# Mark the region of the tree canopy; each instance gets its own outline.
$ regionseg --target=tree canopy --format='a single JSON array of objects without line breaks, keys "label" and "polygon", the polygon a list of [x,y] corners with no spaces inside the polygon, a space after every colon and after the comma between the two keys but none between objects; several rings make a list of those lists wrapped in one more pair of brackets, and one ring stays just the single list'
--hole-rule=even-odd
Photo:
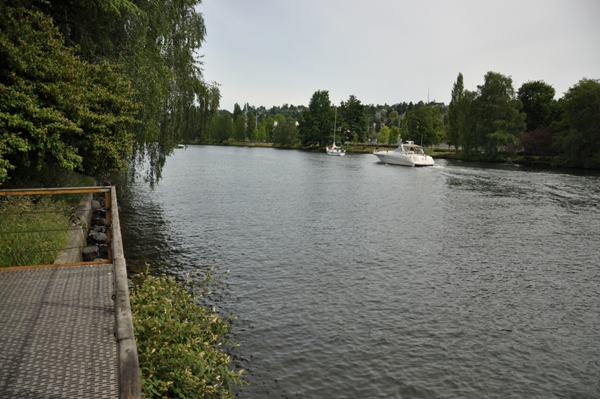
[{"label": "tree canopy", "polygon": [[360,142],[364,141],[366,134],[366,121],[364,112],[364,108],[360,101],[354,95],[350,95],[348,101],[341,103],[339,115],[340,128],[341,136],[339,139],[341,142],[348,141],[352,141],[355,135],[357,135]]},{"label": "tree canopy", "polygon": [[525,129],[525,115],[522,111],[522,105],[515,95],[511,78],[494,72],[488,72],[484,78],[484,84],[478,87],[478,96],[475,102],[477,119],[477,133],[480,146],[484,148],[487,156],[491,159],[497,155],[499,147],[516,143],[518,134]]},{"label": "tree canopy", "polygon": [[555,91],[553,87],[542,81],[530,81],[523,84],[518,91],[517,96],[523,105],[523,110],[526,115],[526,131],[532,131],[543,126],[550,126],[554,117],[556,107],[556,103],[554,99]]},{"label": "tree canopy", "polygon": [[463,73],[459,73],[456,81],[453,87],[448,112],[448,122],[446,140],[449,145],[454,145],[457,152],[458,152],[460,134],[462,119],[460,106],[464,93]]},{"label": "tree canopy", "polygon": [[584,78],[568,90],[560,104],[561,116],[560,120],[553,125],[558,132],[556,142],[561,153],[560,160],[562,165],[596,169],[600,168],[600,80],[588,79]]},{"label": "tree canopy", "polygon": [[[46,17],[46,26],[56,26],[49,41],[69,48],[69,54],[85,63],[87,70],[79,73],[86,78],[80,82],[66,81],[65,85],[73,88],[78,84],[88,84],[89,79],[103,82],[104,94],[117,89],[115,96],[128,101],[134,121],[129,121],[125,129],[118,131],[115,124],[113,130],[114,140],[124,134],[119,153],[107,154],[108,158],[122,157],[118,168],[124,167],[128,161],[132,171],[142,172],[151,183],[157,181],[166,158],[181,139],[202,142],[207,139],[210,121],[217,113],[220,97],[218,85],[204,80],[200,61],[197,54],[206,36],[206,30],[202,14],[198,10],[201,0],[167,0],[159,2],[136,0],[100,0],[92,2],[85,0],[7,0],[0,5],[3,19],[12,14],[18,23],[28,25],[29,12],[35,11]],[[82,145],[75,147],[70,143],[63,145],[65,157],[69,151],[82,158],[78,161],[71,155],[61,161],[66,165],[70,162],[95,163],[99,160],[90,156],[93,152],[84,153]],[[13,44],[18,51],[28,52],[32,46],[42,46],[41,37],[23,36]],[[0,31],[7,44],[15,34],[14,25],[2,23]],[[89,124],[79,133],[82,138],[91,133]],[[11,115],[29,119],[27,115],[11,110]],[[4,63],[2,73],[9,74],[11,66]],[[62,112],[51,104],[44,107],[48,110]],[[76,125],[77,121],[62,113],[66,119]],[[58,70],[66,68],[66,64],[53,65]],[[16,18],[13,10],[21,10]],[[33,76],[31,82],[43,78]],[[23,58],[25,63],[35,61]],[[61,101],[67,98],[63,95]]]},{"label": "tree canopy", "polygon": [[42,13],[22,8],[4,7],[0,13],[0,98],[0,183],[7,179],[10,171],[18,167],[34,167],[40,169],[57,165],[69,170],[76,170],[92,175],[105,174],[124,169],[134,137],[130,129],[138,122],[135,117],[140,107],[132,100],[133,92],[130,84],[120,72],[120,68],[107,62],[91,64],[77,57],[73,48],[64,46],[64,40],[50,18]]},{"label": "tree canopy", "polygon": [[321,91],[316,91],[313,95],[311,99],[307,110],[303,112],[302,119],[299,124],[299,135],[302,146],[320,145],[324,145],[333,132],[334,116],[333,109],[329,97],[329,92],[325,90]]}]

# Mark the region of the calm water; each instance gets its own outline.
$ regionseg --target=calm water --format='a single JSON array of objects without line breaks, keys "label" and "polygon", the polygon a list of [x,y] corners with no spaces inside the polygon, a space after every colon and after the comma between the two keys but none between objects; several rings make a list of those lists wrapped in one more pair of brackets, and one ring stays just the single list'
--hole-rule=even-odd
[{"label": "calm water", "polygon": [[175,152],[165,167],[163,180],[153,192],[142,183],[130,186],[122,195],[120,213],[127,259],[132,266],[148,262],[158,269],[178,274],[215,265],[218,270],[232,270],[223,293],[216,299],[222,312],[238,315],[233,339],[242,345],[234,351],[236,365],[246,368],[250,386],[235,390],[240,398],[290,397],[309,398],[600,398],[600,175],[527,169],[523,167],[438,161],[437,167],[411,168],[382,165],[373,154],[330,157],[325,154],[269,149],[192,146]]}]

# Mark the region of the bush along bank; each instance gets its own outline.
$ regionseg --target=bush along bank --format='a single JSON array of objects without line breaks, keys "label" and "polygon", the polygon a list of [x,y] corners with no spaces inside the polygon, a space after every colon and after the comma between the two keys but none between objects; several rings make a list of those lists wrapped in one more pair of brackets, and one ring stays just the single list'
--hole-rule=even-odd
[{"label": "bush along bank", "polygon": [[225,348],[237,346],[226,338],[232,327],[230,318],[221,318],[214,308],[208,309],[200,303],[209,294],[211,285],[219,283],[220,276],[212,275],[212,269],[203,275],[199,274],[194,278],[187,277],[186,282],[180,282],[171,277],[158,277],[150,276],[147,271],[142,277],[142,282],[130,289],[130,299],[141,372],[143,394],[145,398],[175,397],[180,398],[233,398],[231,389],[234,384],[242,384],[241,376],[245,370],[231,371],[230,358],[225,352]]}]

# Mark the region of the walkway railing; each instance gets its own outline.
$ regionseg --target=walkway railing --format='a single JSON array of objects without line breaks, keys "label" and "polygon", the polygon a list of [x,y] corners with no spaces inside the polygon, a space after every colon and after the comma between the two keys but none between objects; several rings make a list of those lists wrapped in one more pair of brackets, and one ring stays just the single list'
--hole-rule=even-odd
[{"label": "walkway railing", "polygon": [[[106,223],[109,227],[106,231],[108,247],[108,260],[104,261],[72,262],[60,264],[23,266],[17,268],[29,268],[45,267],[91,265],[113,263],[114,304],[115,312],[115,333],[117,348],[117,355],[119,394],[119,399],[136,399],[141,398],[141,383],[138,357],[129,298],[129,289],[126,266],[123,249],[117,203],[116,190],[114,186],[108,187],[102,187],[49,188],[18,190],[0,190],[0,196],[46,195],[63,194],[79,194],[104,193],[106,216],[105,214]],[[90,199],[88,209],[78,209],[78,214],[84,212],[91,212],[91,197]],[[86,221],[88,229],[91,221],[88,216]],[[0,268],[0,270],[16,269],[17,267]]]}]

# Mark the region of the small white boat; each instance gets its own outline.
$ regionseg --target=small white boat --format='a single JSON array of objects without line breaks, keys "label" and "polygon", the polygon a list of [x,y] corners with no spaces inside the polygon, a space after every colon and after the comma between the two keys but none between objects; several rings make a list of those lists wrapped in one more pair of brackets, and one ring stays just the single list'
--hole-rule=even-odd
[{"label": "small white boat", "polygon": [[432,157],[425,154],[422,146],[415,145],[413,141],[408,141],[402,145],[401,139],[398,146],[395,150],[389,151],[374,151],[373,154],[379,158],[381,162],[395,165],[412,166],[410,167],[419,166],[433,166],[435,163]]},{"label": "small white boat", "polygon": [[335,142],[332,145],[327,147],[327,154],[329,155],[333,155],[344,156],[345,154],[345,150],[342,148],[336,145]]},{"label": "small white boat", "polygon": [[185,145],[181,144],[180,145],[179,143],[178,148],[185,148]]},{"label": "small white boat", "polygon": [[330,147],[329,145],[326,149],[328,155],[340,156],[344,156],[345,154],[345,150],[335,144],[335,134],[336,130],[337,114],[337,107],[335,110],[334,131],[334,136],[333,143]]}]

